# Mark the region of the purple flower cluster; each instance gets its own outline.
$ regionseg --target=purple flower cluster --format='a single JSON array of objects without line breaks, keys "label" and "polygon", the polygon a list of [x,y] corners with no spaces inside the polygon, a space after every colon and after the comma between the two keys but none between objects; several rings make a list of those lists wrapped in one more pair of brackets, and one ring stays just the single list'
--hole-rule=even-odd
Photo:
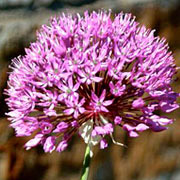
[{"label": "purple flower cluster", "polygon": [[42,144],[45,152],[51,152],[54,150],[60,152],[66,149],[71,138],[76,132],[90,145],[95,145],[99,143],[102,149],[108,146],[106,139],[107,135],[112,137],[113,142],[118,143],[113,139],[114,126],[118,126],[122,129],[128,132],[130,137],[137,137],[139,132],[149,129],[156,131],[161,131],[167,129],[166,125],[170,124],[174,121],[165,117],[161,117],[154,113],[158,110],[168,113],[180,107],[176,101],[180,94],[173,92],[170,84],[173,76],[176,72],[176,68],[171,52],[168,52],[168,46],[163,39],[154,36],[154,32],[139,25],[131,15],[121,13],[115,16],[112,21],[111,12],[100,11],[89,14],[86,11],[83,18],[78,13],[75,17],[63,14],[57,18],[52,18],[49,26],[43,25],[37,36],[37,41],[33,43],[25,50],[27,55],[13,59],[12,71],[9,77],[8,88],[5,93],[9,96],[6,101],[11,111],[8,114],[11,126],[15,129],[17,136],[26,136],[35,135],[32,139],[25,144],[26,149]]}]

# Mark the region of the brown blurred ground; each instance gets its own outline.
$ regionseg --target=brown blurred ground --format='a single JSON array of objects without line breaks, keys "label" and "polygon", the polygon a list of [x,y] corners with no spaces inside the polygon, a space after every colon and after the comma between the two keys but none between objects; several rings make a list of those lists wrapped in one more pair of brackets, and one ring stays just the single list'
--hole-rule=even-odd
[{"label": "brown blurred ground", "polygon": [[[18,10],[11,8],[0,11],[0,180],[78,180],[80,175],[84,153],[85,145],[82,140],[78,136],[74,138],[68,150],[60,154],[55,152],[51,154],[45,154],[40,146],[29,151],[24,150],[23,145],[27,140],[27,138],[16,138],[12,129],[8,127],[9,123],[4,114],[7,110],[2,92],[6,85],[8,66],[11,58],[24,53],[24,47],[29,46],[29,43],[35,39],[35,30],[42,24],[52,15],[64,10],[62,7],[56,10],[45,7],[33,10],[25,10],[24,6]],[[128,138],[125,134],[117,129],[116,134],[116,139],[127,145],[129,148],[124,148],[111,144],[110,147],[104,150],[100,150],[96,146],[91,167],[90,176],[89,180],[180,180],[180,110],[175,110],[170,116],[177,119],[173,125],[171,125],[167,131],[159,133],[152,133],[148,131],[141,134],[139,138],[133,139]],[[113,12],[118,12],[122,10],[133,13],[141,24],[145,24],[147,27],[155,29],[157,34],[167,39],[176,60],[176,64],[180,67],[180,5],[176,4],[169,7],[159,6],[144,3],[141,7],[139,4],[130,6],[122,4],[122,8],[114,6],[107,0],[105,1],[94,1],[89,4],[85,3],[80,6],[73,7],[72,3],[68,4],[71,12],[83,12],[84,9],[97,9],[101,7],[107,8],[113,8]],[[174,79],[173,88],[180,93],[180,72]]]}]

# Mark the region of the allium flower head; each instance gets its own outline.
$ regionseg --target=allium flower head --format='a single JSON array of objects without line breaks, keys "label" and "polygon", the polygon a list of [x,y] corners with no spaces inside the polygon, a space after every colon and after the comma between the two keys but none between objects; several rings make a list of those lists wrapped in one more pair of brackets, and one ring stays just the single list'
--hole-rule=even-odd
[{"label": "allium flower head", "polygon": [[6,91],[7,97],[7,103],[10,109],[8,115],[11,122],[11,126],[15,129],[17,136],[26,136],[35,135],[32,139],[25,144],[27,150],[39,144],[42,144],[45,152],[51,152],[54,150],[60,152],[66,149],[72,136],[77,133],[91,146],[99,143],[102,149],[108,146],[106,139],[107,136],[111,136],[114,143],[118,144],[113,137],[114,127],[119,126],[121,130],[126,130],[131,137],[137,137],[139,132],[149,129],[153,131],[161,131],[167,129],[166,125],[170,124],[174,121],[166,117],[162,117],[154,113],[158,110],[168,113],[180,107],[175,101],[180,94],[173,92],[170,84],[173,76],[176,72],[176,68],[171,52],[168,52],[168,46],[163,39],[154,36],[154,32],[139,25],[131,15],[121,13],[115,16],[113,20],[111,18],[111,12],[100,11],[89,14],[86,11],[83,18],[78,14],[74,16],[62,14],[60,17],[51,19],[50,25],[43,25],[41,29],[37,34],[37,41],[33,43],[26,50],[26,55],[13,60],[12,71],[10,74],[8,84],[9,88]]}]

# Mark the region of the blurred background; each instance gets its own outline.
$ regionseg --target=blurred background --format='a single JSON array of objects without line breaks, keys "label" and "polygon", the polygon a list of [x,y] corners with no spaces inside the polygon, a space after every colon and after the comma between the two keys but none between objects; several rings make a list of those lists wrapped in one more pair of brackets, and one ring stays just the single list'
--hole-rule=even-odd
[{"label": "blurred background", "polygon": [[[9,128],[9,123],[4,115],[7,110],[4,99],[3,90],[6,86],[6,81],[8,77],[8,66],[12,58],[24,53],[24,48],[29,46],[30,42],[35,41],[35,37],[36,31],[42,24],[47,23],[49,18],[62,12],[81,13],[85,10],[91,11],[101,9],[112,9],[113,14],[121,11],[130,12],[137,17],[137,21],[145,25],[149,28],[156,29],[156,33],[161,37],[165,37],[169,43],[171,52],[172,50],[178,67],[180,64],[180,0],[0,0],[0,180],[79,180],[85,148],[84,142],[78,137],[74,137],[68,149],[64,152],[60,154],[55,152],[51,154],[43,153],[41,146],[28,151],[24,150],[23,146],[28,138],[19,138],[15,137],[13,129]],[[180,110],[176,110],[175,112],[171,113],[170,117],[176,118],[175,124],[170,125],[169,130],[159,133],[152,133],[148,131],[141,134],[139,138],[131,139],[124,133],[118,130],[115,135],[116,139],[128,146],[128,149],[111,144],[108,149],[100,150],[96,146],[94,150],[94,155],[91,166],[89,180],[180,180]],[[173,87],[175,91],[180,92],[180,72],[174,77]]]}]

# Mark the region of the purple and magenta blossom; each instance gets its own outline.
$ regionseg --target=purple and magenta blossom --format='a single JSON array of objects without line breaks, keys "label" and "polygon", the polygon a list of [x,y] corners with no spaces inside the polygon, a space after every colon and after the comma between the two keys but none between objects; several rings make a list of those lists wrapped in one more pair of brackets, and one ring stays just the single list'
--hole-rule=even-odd
[{"label": "purple and magenta blossom", "polygon": [[127,131],[130,137],[136,137],[140,134],[138,133],[149,129],[156,132],[167,129],[166,125],[172,124],[173,120],[166,117],[157,116],[156,112],[161,111],[168,113],[180,107],[176,101],[180,94],[174,92],[170,86],[173,76],[176,72],[176,68],[172,54],[169,50],[164,38],[155,37],[154,32],[139,25],[131,14],[118,13],[112,20],[111,12],[100,11],[89,14],[86,11],[83,18],[78,14],[74,16],[62,14],[60,17],[51,19],[50,25],[43,25],[37,35],[37,40],[26,49],[26,55],[14,59],[11,66],[12,70],[9,77],[8,86],[6,93],[8,96],[7,101],[10,111],[8,114],[11,125],[15,130],[17,136],[28,136],[37,134],[25,144],[26,150],[41,144],[46,152],[51,152],[55,150],[59,152],[64,151],[67,147],[72,136],[77,133],[83,138],[85,142],[91,146],[95,145],[99,143],[102,150],[108,146],[106,139],[109,135],[115,144],[121,144],[114,140],[113,135],[116,125],[122,130]]},{"label": "purple and magenta blossom", "polygon": [[104,139],[103,138],[100,142],[100,149],[104,149],[109,146],[108,145],[108,144],[106,140]]},{"label": "purple and magenta blossom", "polygon": [[54,152],[55,147],[56,137],[54,136],[51,136],[47,137],[43,145],[43,148],[45,152],[50,152],[50,154],[53,150]]},{"label": "purple and magenta blossom", "polygon": [[127,87],[123,84],[121,87],[121,82],[118,81],[115,86],[112,81],[109,83],[110,88],[110,92],[115,96],[119,96],[123,95],[124,92],[126,88]]},{"label": "purple and magenta blossom", "polygon": [[76,92],[78,89],[80,85],[79,81],[78,83],[76,83],[73,87],[73,80],[71,76],[68,80],[68,84],[67,86],[63,84],[62,83],[59,87],[58,85],[59,89],[60,89],[64,92],[65,93],[63,93],[58,96],[58,100],[61,101],[65,99],[69,96],[73,96],[77,94]]},{"label": "purple and magenta blossom", "polygon": [[122,121],[122,118],[118,116],[117,115],[114,119],[114,124],[116,125],[120,125]]},{"label": "purple and magenta blossom", "polygon": [[104,101],[106,94],[106,90],[103,90],[103,91],[99,98],[97,96],[93,91],[91,94],[91,99],[92,99],[90,103],[90,106],[92,110],[94,113],[99,112],[109,112],[107,108],[105,107],[111,105],[113,102],[113,100],[108,100]]},{"label": "purple and magenta blossom", "polygon": [[143,99],[141,98],[137,98],[139,99],[134,100],[132,104],[132,107],[136,109],[137,107],[137,109],[140,108],[144,107],[145,104]]},{"label": "purple and magenta blossom", "polygon": [[68,144],[66,140],[62,140],[58,145],[56,151],[61,152],[65,150],[67,148]]},{"label": "purple and magenta blossom", "polygon": [[53,132],[56,133],[65,132],[66,130],[69,126],[67,122],[63,122],[63,121],[59,123],[56,127],[56,130],[55,128]]},{"label": "purple and magenta blossom", "polygon": [[104,135],[111,134],[113,131],[113,127],[111,123],[107,123],[103,126],[98,126],[94,127],[93,131],[92,132],[92,136],[95,137],[97,135]]},{"label": "purple and magenta blossom", "polygon": [[67,107],[68,108],[63,111],[66,115],[70,115],[73,114],[73,116],[76,120],[78,118],[79,114],[83,114],[85,112],[85,108],[81,106],[85,103],[85,98],[82,98],[79,103],[79,94],[76,95],[78,96],[75,96],[72,98],[67,99],[65,102],[65,103]]},{"label": "purple and magenta blossom", "polygon": [[42,142],[43,138],[43,134],[39,134],[35,135],[35,137],[27,142],[25,145],[26,149],[27,150],[31,149],[31,148],[36,146],[40,143]]}]

